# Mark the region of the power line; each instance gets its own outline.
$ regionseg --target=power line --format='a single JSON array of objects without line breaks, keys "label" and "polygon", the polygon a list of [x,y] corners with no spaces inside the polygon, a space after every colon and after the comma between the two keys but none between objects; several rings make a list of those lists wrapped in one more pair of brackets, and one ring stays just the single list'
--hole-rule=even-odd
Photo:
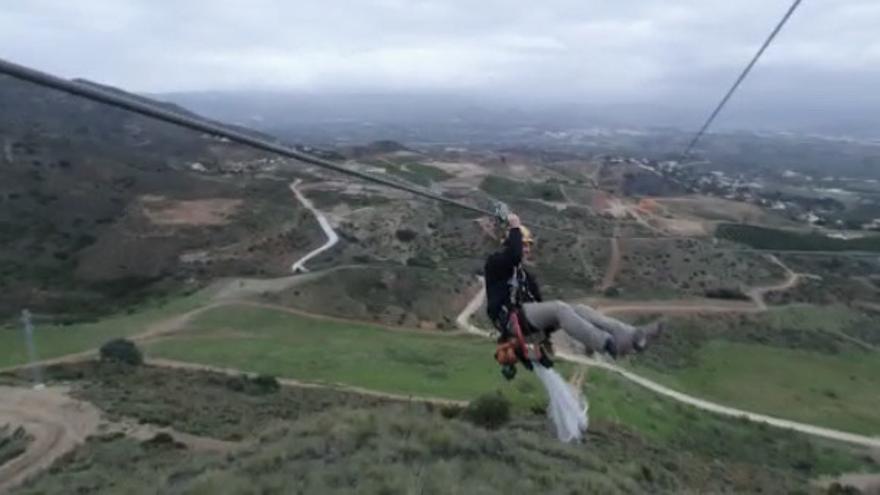
[{"label": "power line", "polygon": [[768,37],[755,55],[711,114],[702,127],[691,141],[683,154],[684,158],[688,156],[693,148],[703,135],[740,85],[786,23],[802,2],[802,0],[795,0],[789,9]]},{"label": "power line", "polygon": [[222,125],[186,115],[118,93],[114,93],[98,87],[64,79],[7,61],[0,59],[0,73],[36,84],[65,92],[145,116],[227,139],[347,175],[400,190],[486,215],[494,215],[490,211],[424,190],[348,168],[340,164],[298,151],[286,145],[271,142]]}]

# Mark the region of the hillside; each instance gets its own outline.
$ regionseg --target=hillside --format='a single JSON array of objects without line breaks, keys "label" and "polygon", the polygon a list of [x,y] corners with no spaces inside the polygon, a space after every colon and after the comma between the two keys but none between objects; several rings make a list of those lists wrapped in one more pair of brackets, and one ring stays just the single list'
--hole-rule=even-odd
[{"label": "hillside", "polygon": [[[504,147],[502,151],[428,150],[387,141],[327,151],[344,165],[488,209],[502,199],[535,230],[534,265],[546,298],[586,304],[634,323],[666,317],[670,330],[642,353],[610,364],[568,354],[556,368],[591,398],[591,423],[586,444],[560,446],[546,427],[546,394],[528,372],[505,383],[491,357],[492,344],[472,324],[489,329],[478,296],[483,259],[499,245],[501,230],[489,217],[282,160],[227,143],[10,81],[0,80],[9,111],[0,129],[3,151],[0,259],[5,292],[0,325],[0,381],[15,397],[35,394],[37,405],[1,404],[0,461],[29,464],[32,474],[23,485],[0,470],[0,480],[26,493],[99,492],[264,492],[495,493],[524,487],[552,492],[818,492],[819,477],[879,470],[873,447],[878,429],[876,307],[878,263],[836,251],[809,258],[799,252],[772,255],[753,248],[766,239],[797,249],[809,228],[764,206],[681,190],[644,161]],[[76,434],[44,457],[45,435],[26,420],[50,397],[72,414],[94,413],[90,421],[62,427]],[[46,366],[46,391],[29,391],[28,351],[12,318],[25,304],[38,314],[35,345]],[[138,368],[92,360],[103,342],[124,336],[141,346],[148,364]],[[510,403],[511,421],[487,425],[476,410],[486,404]],[[798,433],[770,427],[776,417]],[[38,419],[53,423],[50,410]]]},{"label": "hillside", "polygon": [[292,237],[291,228],[314,224],[293,201],[284,181],[258,180],[254,172],[287,166],[261,154],[205,136],[7,78],[0,78],[0,152],[0,287],[5,292],[0,305],[0,320],[9,318],[26,306],[38,313],[49,313],[62,319],[75,319],[106,312],[141,301],[146,297],[197,287],[212,277],[236,274],[285,274],[281,260],[291,256],[290,250],[305,249],[319,230],[307,227]]},{"label": "hillside", "polygon": [[[211,493],[352,493],[507,493],[523,489],[553,493],[701,493],[813,492],[811,478],[871,464],[844,448],[818,444],[796,434],[759,427],[741,421],[716,418],[655,397],[612,376],[592,371],[586,389],[593,403],[591,431],[585,445],[562,445],[551,437],[541,409],[512,408],[509,421],[491,427],[479,420],[477,401],[468,407],[377,397],[300,385],[262,386],[252,377],[150,366],[134,368],[111,364],[86,363],[49,368],[52,380],[67,380],[80,408],[99,407],[105,432],[96,434],[55,464],[52,470],[35,477],[11,493],[46,494],[92,491]],[[516,387],[504,387],[504,395],[538,386],[526,380]],[[0,382],[14,384],[19,378],[0,375]]]}]

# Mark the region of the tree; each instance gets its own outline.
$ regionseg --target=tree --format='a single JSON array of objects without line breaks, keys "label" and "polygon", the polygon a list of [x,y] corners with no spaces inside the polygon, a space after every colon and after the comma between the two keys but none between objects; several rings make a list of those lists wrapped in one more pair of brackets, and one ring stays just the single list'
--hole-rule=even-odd
[{"label": "tree", "polygon": [[511,406],[509,401],[500,392],[486,394],[481,396],[470,403],[464,412],[464,418],[479,426],[490,429],[496,429],[502,426],[508,422],[511,414],[510,412]]},{"label": "tree", "polygon": [[134,366],[143,365],[143,355],[139,348],[131,341],[124,339],[114,339],[104,344],[100,349],[100,356],[102,361],[107,361],[123,363]]}]

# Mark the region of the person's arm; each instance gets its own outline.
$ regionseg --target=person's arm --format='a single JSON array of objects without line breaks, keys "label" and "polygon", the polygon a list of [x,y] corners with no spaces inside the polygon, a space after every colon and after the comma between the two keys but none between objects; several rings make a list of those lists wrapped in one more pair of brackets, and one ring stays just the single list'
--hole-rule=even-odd
[{"label": "person's arm", "polygon": [[512,266],[517,266],[522,262],[523,252],[523,239],[520,227],[521,223],[519,217],[512,213],[508,218],[508,223],[510,228],[505,243],[505,248],[502,253],[506,261]]},{"label": "person's arm", "polygon": [[517,266],[522,262],[523,252],[523,245],[522,234],[519,227],[513,227],[509,230],[505,245],[503,255],[506,261],[512,266]]}]

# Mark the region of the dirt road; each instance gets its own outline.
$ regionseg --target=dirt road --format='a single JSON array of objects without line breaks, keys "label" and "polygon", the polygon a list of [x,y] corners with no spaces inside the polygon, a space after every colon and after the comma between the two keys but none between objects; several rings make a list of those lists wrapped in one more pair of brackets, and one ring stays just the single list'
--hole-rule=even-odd
[{"label": "dirt road", "polygon": [[23,482],[30,477],[48,467],[60,457],[72,450],[89,436],[97,432],[100,421],[100,411],[92,405],[69,398],[62,388],[49,388],[38,390],[10,387],[0,387],[0,395],[3,399],[0,405],[0,424],[9,424],[22,427],[34,438],[24,453],[0,467],[0,493],[4,493]]},{"label": "dirt road", "polygon": [[798,284],[802,275],[794,272],[774,255],[765,255],[768,260],[782,268],[786,273],[786,279],[780,283],[767,286],[755,287],[748,291],[747,294],[759,308],[763,311],[767,310],[767,306],[765,300],[766,293],[788,290]]},{"label": "dirt road", "polygon": [[167,433],[191,450],[218,452],[227,452],[242,445],[241,443],[224,441],[180,432],[170,428],[144,424],[128,419],[117,422],[107,422],[102,417],[102,412],[90,403],[71,398],[66,389],[59,387],[36,389],[0,386],[0,397],[4,398],[0,406],[0,425],[7,424],[22,428],[33,437],[25,452],[0,467],[0,493],[4,493],[51,466],[57,460],[84,442],[89,436],[100,433],[106,434],[119,432],[142,441],[150,440],[160,433]]},{"label": "dirt road", "polygon": [[700,399],[674,390],[614,365],[607,362],[576,355],[559,353],[558,356],[567,361],[605,369],[614,372],[639,385],[654,392],[682,403],[688,404],[703,410],[732,417],[743,418],[753,421],[796,431],[810,435],[862,446],[870,448],[880,448],[880,437],[872,437],[835,430],[778,418],[766,415],[746,411]]},{"label": "dirt road", "polygon": [[[557,357],[566,361],[605,369],[613,372],[647,389],[676,401],[693,406],[699,409],[717,414],[744,418],[754,422],[763,423],[800,432],[806,434],[872,448],[880,448],[880,437],[872,437],[820,427],[742,410],[715,403],[682,393],[609,363],[570,353],[558,352]],[[484,290],[482,286],[456,320],[461,330],[488,338],[489,332],[479,328],[469,322],[470,317],[483,304]],[[644,303],[632,306],[617,306],[617,312],[643,311],[648,312],[668,312],[678,306],[656,303],[652,306]],[[683,306],[678,309],[690,312],[730,312],[732,308],[725,306],[714,307],[699,304],[692,306]],[[797,282],[790,277],[782,283],[771,286],[760,288],[761,294],[774,290],[781,290],[792,286]],[[753,312],[766,311],[766,305],[762,309],[753,304],[747,303],[747,310]],[[609,308],[602,308],[603,312],[607,313]]]},{"label": "dirt road", "polygon": [[300,178],[289,186],[295,196],[315,217],[328,239],[324,244],[304,256],[292,264],[291,269],[293,273],[306,272],[305,263],[325,251],[331,248],[337,243],[339,239],[338,235],[331,225],[324,214],[317,210],[309,199],[304,196],[297,187],[301,182]]},{"label": "dirt road", "polygon": [[482,277],[477,277],[480,283],[475,295],[469,302],[456,319],[456,324],[460,329],[469,333],[486,337],[490,337],[490,332],[481,329],[470,322],[472,315],[485,303],[485,279]]},{"label": "dirt road", "polygon": [[766,255],[768,260],[784,269],[787,277],[781,282],[765,286],[754,287],[745,291],[750,301],[727,300],[698,298],[678,300],[644,301],[628,301],[624,302],[614,299],[591,299],[583,301],[587,304],[595,307],[606,314],[650,314],[654,313],[671,314],[742,313],[759,313],[769,310],[764,297],[769,293],[787,290],[798,284],[803,277],[810,276],[794,272],[773,255]]},{"label": "dirt road", "polygon": [[[283,386],[303,388],[312,388],[329,389],[388,399],[405,402],[431,403],[437,405],[447,405],[466,406],[468,402],[450,399],[389,393],[338,383],[316,383],[287,378],[277,378],[278,382]],[[238,369],[221,367],[163,359],[147,359],[146,364],[156,366],[177,369],[197,370],[225,374],[232,376],[239,376],[246,371]]]},{"label": "dirt road", "polygon": [[620,270],[621,260],[621,251],[619,237],[619,224],[616,221],[610,241],[611,254],[607,268],[601,284],[598,289],[601,293],[614,286],[618,274]]}]

